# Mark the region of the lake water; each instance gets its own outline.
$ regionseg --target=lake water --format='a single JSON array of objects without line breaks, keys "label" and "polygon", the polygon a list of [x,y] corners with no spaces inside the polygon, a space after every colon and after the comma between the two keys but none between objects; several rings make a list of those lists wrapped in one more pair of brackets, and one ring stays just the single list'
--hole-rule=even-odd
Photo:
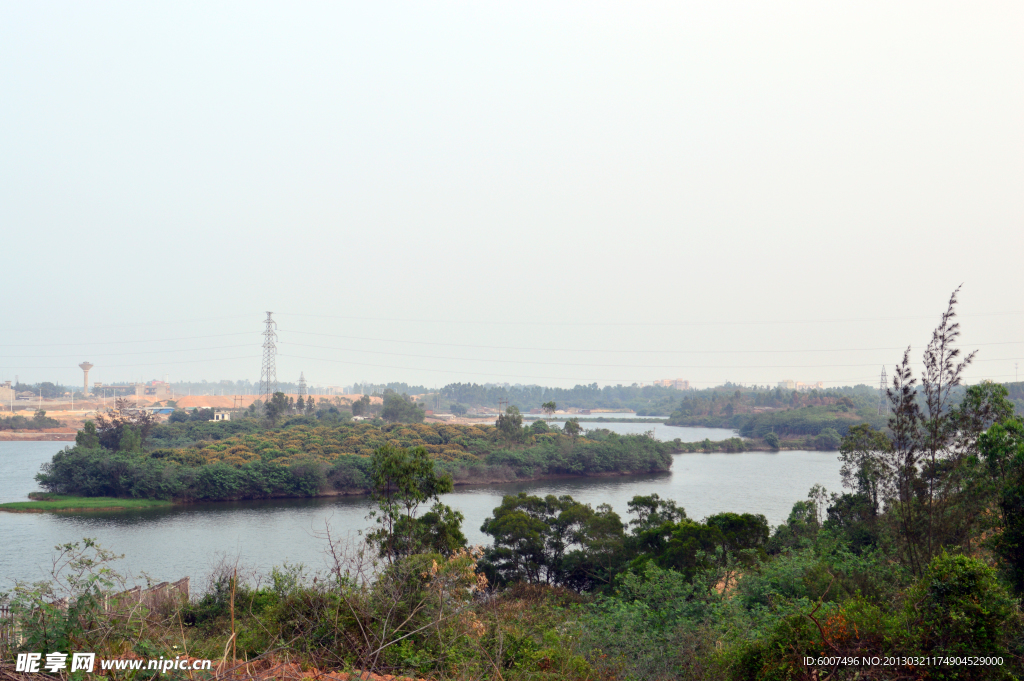
[{"label": "lake water", "polygon": [[[367,526],[368,498],[352,497],[209,503],[141,511],[68,514],[17,514],[0,512],[0,592],[8,589],[14,580],[45,579],[55,545],[92,536],[105,547],[125,556],[116,569],[136,576],[144,571],[159,582],[191,575],[197,588],[221,556],[264,574],[275,564],[302,562],[314,569],[325,567],[323,530],[328,523],[336,536],[351,536]],[[634,495],[657,493],[682,505],[690,517],[698,519],[724,511],[763,513],[773,526],[784,522],[794,502],[805,498],[810,486],[820,483],[831,491],[841,490],[837,452],[786,451],[675,455],[672,471],[667,474],[556,480],[459,488],[443,500],[465,514],[464,530],[471,544],[485,544],[489,538],[478,529],[505,495],[523,491],[533,495],[566,494],[592,505],[608,503],[626,520],[626,504]],[[36,488],[33,476],[66,442],[0,442],[0,501],[19,501]],[[676,428],[658,425],[660,439],[720,440],[734,435],[731,431],[716,429]],[[618,427],[646,424],[601,424]]]},{"label": "lake water", "polygon": [[[622,434],[641,434],[652,431],[654,438],[664,441],[671,441],[677,438],[684,442],[700,442],[707,438],[713,441],[719,441],[738,436],[735,430],[718,428],[683,427],[666,425],[662,423],[633,423],[613,422],[609,423],[580,421],[580,424],[584,431],[594,429],[605,429]],[[564,428],[565,421],[552,420],[547,422],[550,427]]]},{"label": "lake water", "polygon": [[[576,414],[575,417],[585,420],[600,418],[622,418],[648,420],[651,419],[664,419],[668,416],[639,416],[631,412],[594,412],[590,414]],[[558,413],[550,418],[562,421],[566,418],[571,418],[575,415]],[[528,419],[542,418],[547,420],[548,416],[535,414],[523,414]]]}]

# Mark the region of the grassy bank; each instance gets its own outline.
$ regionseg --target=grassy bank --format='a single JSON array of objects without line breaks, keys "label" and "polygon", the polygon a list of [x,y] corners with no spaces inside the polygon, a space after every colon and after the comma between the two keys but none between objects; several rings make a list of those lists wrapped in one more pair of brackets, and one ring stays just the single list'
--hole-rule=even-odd
[{"label": "grassy bank", "polygon": [[168,506],[172,503],[168,500],[142,499],[132,499],[109,497],[88,497],[32,493],[29,497],[33,500],[22,502],[13,502],[0,504],[0,511],[17,512],[81,511],[120,510],[138,509]]}]

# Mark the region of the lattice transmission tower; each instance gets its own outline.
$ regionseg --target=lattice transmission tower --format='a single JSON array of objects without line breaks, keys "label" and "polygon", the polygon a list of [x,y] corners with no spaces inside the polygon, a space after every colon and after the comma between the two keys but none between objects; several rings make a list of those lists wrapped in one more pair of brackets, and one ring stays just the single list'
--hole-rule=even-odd
[{"label": "lattice transmission tower", "polygon": [[266,405],[277,391],[276,364],[276,323],[272,318],[272,312],[268,311],[265,323],[263,350],[263,357],[260,384],[260,398]]},{"label": "lattice transmission tower", "polygon": [[883,365],[880,377],[878,415],[889,415],[889,402],[887,398],[887,379],[886,372]]}]

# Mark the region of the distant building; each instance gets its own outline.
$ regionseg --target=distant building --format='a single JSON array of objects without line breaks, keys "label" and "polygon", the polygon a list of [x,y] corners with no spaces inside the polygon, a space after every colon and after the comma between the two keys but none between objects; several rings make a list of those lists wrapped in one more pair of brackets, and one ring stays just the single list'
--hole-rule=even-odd
[{"label": "distant building", "polygon": [[0,409],[4,406],[9,406],[11,402],[15,399],[14,391],[11,385],[11,381],[5,381],[0,387]]},{"label": "distant building", "polygon": [[213,421],[227,421],[231,420],[231,416],[230,412],[224,411],[219,411],[214,414]]},{"label": "distant building", "polygon": [[690,388],[689,380],[679,379],[664,379],[664,380],[653,381],[653,385],[676,389],[679,390],[689,390]]},{"label": "distant building", "polygon": [[820,381],[816,382],[807,383],[799,382],[796,383],[796,389],[799,391],[824,390],[824,383]]},{"label": "distant building", "polygon": [[162,400],[170,398],[171,394],[170,383],[154,380],[149,383],[136,386],[136,396],[154,396],[158,400]]},{"label": "distant building", "polygon": [[820,381],[807,383],[798,381],[788,380],[778,382],[778,387],[785,390],[792,390],[803,391],[820,390],[824,390],[824,383]]}]

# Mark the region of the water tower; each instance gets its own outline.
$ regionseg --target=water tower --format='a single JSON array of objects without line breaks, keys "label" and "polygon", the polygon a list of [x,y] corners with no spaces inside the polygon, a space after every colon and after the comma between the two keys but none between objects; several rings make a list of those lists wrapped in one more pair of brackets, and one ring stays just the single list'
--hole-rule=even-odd
[{"label": "water tower", "polygon": [[83,370],[84,374],[84,387],[83,396],[89,396],[88,379],[89,371],[94,365],[88,362],[83,362],[78,366]]}]

